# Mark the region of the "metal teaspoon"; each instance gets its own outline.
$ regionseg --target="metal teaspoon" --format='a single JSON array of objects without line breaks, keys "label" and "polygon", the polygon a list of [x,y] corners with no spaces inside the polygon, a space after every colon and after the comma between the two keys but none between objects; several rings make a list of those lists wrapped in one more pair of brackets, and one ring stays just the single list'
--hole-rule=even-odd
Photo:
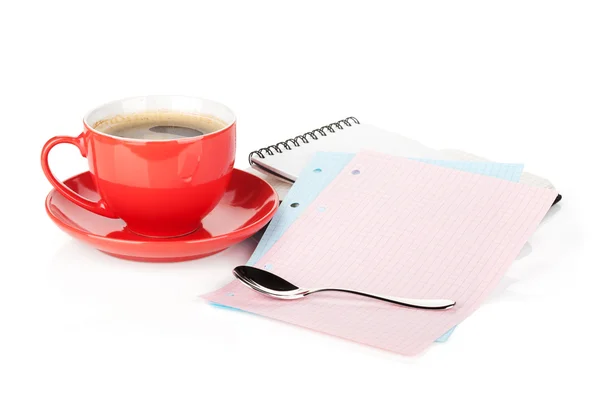
[{"label": "metal teaspoon", "polygon": [[256,291],[265,295],[280,299],[289,300],[298,299],[317,292],[334,291],[349,293],[385,301],[399,305],[413,308],[441,310],[452,308],[456,304],[454,301],[445,299],[411,299],[377,295],[369,293],[346,289],[336,288],[326,288],[308,289],[300,288],[272,273],[262,269],[248,266],[239,266],[233,269],[234,276],[242,282],[246,286]]}]

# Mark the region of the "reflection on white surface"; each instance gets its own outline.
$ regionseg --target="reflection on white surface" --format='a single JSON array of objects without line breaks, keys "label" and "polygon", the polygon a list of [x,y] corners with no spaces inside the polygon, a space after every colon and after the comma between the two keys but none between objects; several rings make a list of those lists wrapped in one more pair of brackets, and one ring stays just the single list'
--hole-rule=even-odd
[{"label": "reflection on white surface", "polygon": [[[231,272],[234,267],[245,263],[254,249],[256,243],[249,239],[218,254],[201,259],[172,263],[151,263],[123,260],[103,253],[87,245],[75,240],[69,240],[53,254],[46,273],[49,281],[55,291],[68,298],[74,303],[89,302],[99,307],[122,307],[127,308],[134,305],[140,315],[133,312],[127,317],[135,321],[141,317],[145,319],[149,313],[159,310],[164,310],[167,305],[181,301],[194,302],[199,294],[214,290],[234,279]],[[161,317],[156,314],[153,319]],[[77,285],[71,284],[75,280]]]}]

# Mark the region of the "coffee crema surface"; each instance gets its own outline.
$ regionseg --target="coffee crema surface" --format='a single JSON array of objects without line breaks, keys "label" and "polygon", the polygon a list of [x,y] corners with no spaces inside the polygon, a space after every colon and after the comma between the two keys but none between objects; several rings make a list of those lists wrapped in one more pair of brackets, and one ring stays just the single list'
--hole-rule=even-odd
[{"label": "coffee crema surface", "polygon": [[214,116],[198,114],[188,114],[177,112],[157,111],[133,114],[121,115],[99,121],[94,124],[92,128],[98,131],[117,137],[144,140],[169,140],[193,137],[205,135],[222,130],[229,125]]}]

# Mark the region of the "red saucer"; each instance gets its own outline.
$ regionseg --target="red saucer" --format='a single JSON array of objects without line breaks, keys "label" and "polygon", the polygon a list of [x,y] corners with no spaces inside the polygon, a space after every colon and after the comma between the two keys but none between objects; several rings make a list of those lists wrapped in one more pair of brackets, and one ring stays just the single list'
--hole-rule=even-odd
[{"label": "red saucer", "polygon": [[[139,261],[168,262],[181,261],[205,257],[221,251],[251,236],[265,226],[276,212],[279,202],[278,195],[270,185],[259,177],[244,171],[235,169],[226,193],[214,210],[202,220],[202,225],[196,232],[182,237],[165,239],[143,237],[129,231],[122,220],[106,218],[88,211],[67,200],[53,189],[46,198],[46,210],[51,219],[64,231],[75,238],[95,247],[101,251],[120,258]],[[65,184],[76,192],[93,201],[99,199],[91,174],[86,172],[66,180]]]}]

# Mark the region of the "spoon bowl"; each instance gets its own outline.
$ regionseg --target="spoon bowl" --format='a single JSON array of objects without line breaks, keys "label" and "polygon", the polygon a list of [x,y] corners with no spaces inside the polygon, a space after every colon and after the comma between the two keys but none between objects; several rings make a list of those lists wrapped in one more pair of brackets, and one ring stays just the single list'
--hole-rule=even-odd
[{"label": "spoon bowl", "polygon": [[307,294],[307,290],[303,290],[282,278],[265,270],[247,266],[238,266],[232,271],[235,277],[248,287],[254,290],[270,296],[284,298],[295,299],[303,297]]}]

